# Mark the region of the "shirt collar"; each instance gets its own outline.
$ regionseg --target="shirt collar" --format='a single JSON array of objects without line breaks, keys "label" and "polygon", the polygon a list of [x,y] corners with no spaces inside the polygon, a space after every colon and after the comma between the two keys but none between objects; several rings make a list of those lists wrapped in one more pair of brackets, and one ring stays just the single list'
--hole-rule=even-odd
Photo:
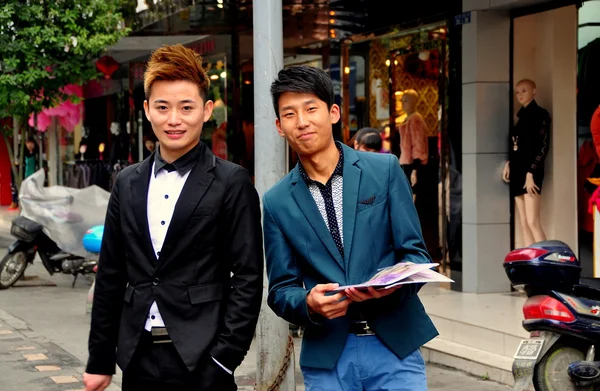
[{"label": "shirt collar", "polygon": [[537,102],[534,100],[533,100],[525,107],[521,107],[518,112],[516,116],[520,117],[524,114],[525,114],[529,112],[533,112],[536,107],[538,107]]},{"label": "shirt collar", "polygon": [[201,153],[201,143],[198,143],[197,145],[185,154],[172,163],[167,163],[162,157],[160,153],[160,144],[156,149],[154,165],[154,175],[156,176],[161,169],[165,169],[169,171],[173,171],[172,167],[181,175],[183,175],[192,169],[198,161]]},{"label": "shirt collar", "polygon": [[[344,159],[343,148],[340,142],[335,142],[336,146],[340,153],[340,157],[336,166],[330,178],[337,176],[343,176],[343,163]],[[301,162],[299,162],[299,168],[300,174],[304,181],[308,184],[316,182],[310,178],[306,172]]]}]

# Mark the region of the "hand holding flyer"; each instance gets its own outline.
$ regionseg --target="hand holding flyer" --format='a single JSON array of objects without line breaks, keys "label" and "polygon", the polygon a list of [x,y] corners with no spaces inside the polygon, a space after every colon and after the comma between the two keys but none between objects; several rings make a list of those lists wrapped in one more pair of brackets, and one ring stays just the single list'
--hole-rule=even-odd
[{"label": "hand holding flyer", "polygon": [[402,262],[395,265],[382,269],[366,282],[360,284],[341,286],[330,293],[335,293],[343,291],[348,288],[365,289],[372,287],[376,289],[388,289],[399,285],[415,283],[440,282],[455,282],[449,278],[430,269],[440,265],[436,263],[415,264],[410,262]]}]

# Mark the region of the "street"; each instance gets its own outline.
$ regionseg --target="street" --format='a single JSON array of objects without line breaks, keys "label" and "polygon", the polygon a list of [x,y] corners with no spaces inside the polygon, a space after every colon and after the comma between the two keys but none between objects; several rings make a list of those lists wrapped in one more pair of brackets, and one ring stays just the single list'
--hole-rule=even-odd
[{"label": "street", "polygon": [[[25,271],[27,279],[11,289],[0,292],[0,377],[2,381],[2,391],[35,391],[82,390],[81,378],[87,357],[87,341],[89,326],[89,315],[85,314],[87,293],[91,282],[80,276],[75,286],[71,289],[72,277],[65,275],[49,275],[39,261]],[[460,391],[493,391],[508,390],[506,386],[472,377],[460,372],[430,364],[427,366],[429,390]],[[252,390],[255,379],[256,357],[256,347],[254,343],[245,360],[236,372],[236,380],[240,391]],[[10,216],[2,209],[0,220],[0,258],[6,254],[6,246],[10,243],[8,224]],[[295,339],[297,391],[304,390],[301,373],[297,362],[300,351],[300,339]],[[110,391],[119,390],[121,375],[117,373]]]},{"label": "street", "polygon": [[[85,279],[80,279],[73,290],[70,286],[72,279],[68,276],[49,276],[39,263],[27,271],[28,276],[36,275],[40,277],[40,285],[53,281],[57,286],[39,286],[17,287],[0,293],[0,375],[3,391],[33,391],[72,390],[81,389],[82,385],[80,381],[87,355],[87,339],[89,318],[85,313],[86,296],[89,284]],[[463,373],[435,366],[430,364],[428,368],[429,390],[462,391],[494,391],[507,390],[508,387],[469,376]],[[255,346],[253,346],[246,359],[236,373],[239,390],[252,390],[255,376],[256,354]],[[297,367],[298,391],[303,390],[300,371]],[[32,354],[44,354],[32,361],[28,361]],[[296,357],[298,358],[300,341],[296,340]],[[73,383],[57,384],[53,381],[73,381]],[[120,376],[115,376],[115,383],[120,385]],[[111,390],[119,390],[115,385]],[[35,369],[41,366],[42,371]]]}]

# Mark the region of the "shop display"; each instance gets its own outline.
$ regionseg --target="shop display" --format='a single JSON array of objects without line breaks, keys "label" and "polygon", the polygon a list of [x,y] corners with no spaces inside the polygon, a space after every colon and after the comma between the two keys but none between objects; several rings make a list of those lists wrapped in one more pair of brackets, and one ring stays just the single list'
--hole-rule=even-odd
[{"label": "shop display", "polygon": [[414,90],[405,90],[402,99],[403,109],[406,114],[406,118],[404,122],[400,124],[398,128],[400,136],[400,162],[408,178],[410,179],[414,195],[418,195],[417,186],[420,168],[428,163],[428,141],[427,137],[428,131],[428,127],[421,114],[417,110],[418,93]]},{"label": "shop display", "polygon": [[550,113],[536,103],[535,98],[537,88],[535,82],[526,79],[518,82],[515,88],[516,96],[521,107],[517,115],[519,121],[511,128],[509,136],[510,140],[509,159],[505,164],[503,175],[504,181],[510,184],[510,194],[515,200],[525,247],[545,239],[545,234],[542,228],[540,218],[540,208],[545,159],[548,152],[550,140]]}]

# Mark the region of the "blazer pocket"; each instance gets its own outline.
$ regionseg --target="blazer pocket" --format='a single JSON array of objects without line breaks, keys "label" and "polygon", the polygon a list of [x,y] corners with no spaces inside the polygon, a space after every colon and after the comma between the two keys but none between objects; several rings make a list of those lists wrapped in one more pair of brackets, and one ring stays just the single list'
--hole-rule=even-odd
[{"label": "blazer pocket", "polygon": [[190,286],[188,289],[188,292],[191,304],[199,304],[207,302],[222,300],[224,297],[224,292],[223,285],[218,283],[213,284],[206,284]]},{"label": "blazer pocket", "polygon": [[365,200],[366,203],[359,201],[357,205],[357,213],[371,208],[380,204],[386,201],[386,196],[384,195],[376,195]]},{"label": "blazer pocket", "polygon": [[124,296],[124,301],[129,304],[132,303],[133,299],[133,296],[135,289],[133,286],[129,285],[126,288]]},{"label": "blazer pocket", "polygon": [[190,215],[191,219],[200,218],[202,218],[214,214],[216,210],[219,210],[215,207],[200,207],[196,209],[195,209],[193,213]]}]

